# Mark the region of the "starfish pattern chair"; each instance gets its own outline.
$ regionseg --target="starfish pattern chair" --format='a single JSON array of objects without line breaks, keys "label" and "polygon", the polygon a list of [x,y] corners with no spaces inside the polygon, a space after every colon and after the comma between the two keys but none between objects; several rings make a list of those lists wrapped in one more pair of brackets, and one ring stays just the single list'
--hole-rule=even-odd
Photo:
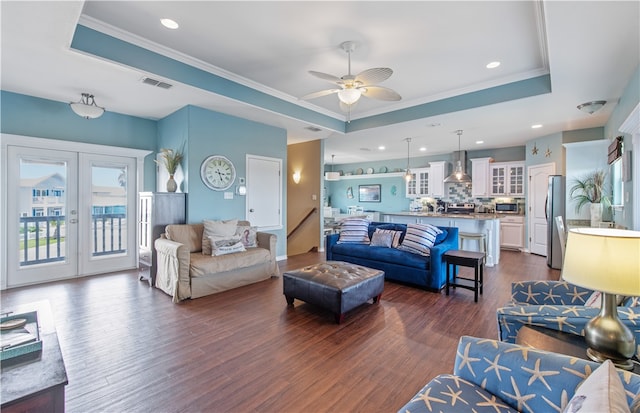
[{"label": "starfish pattern chair", "polygon": [[[440,412],[546,412],[559,412],[563,411],[582,383],[601,364],[555,353],[547,352],[524,346],[487,339],[463,336],[458,344],[453,374],[442,374],[434,378],[397,412],[399,413]],[[640,413],[640,375],[621,370],[614,370],[620,377],[628,405],[632,413]],[[598,384],[604,392],[610,391],[605,384]]]},{"label": "starfish pattern chair", "polygon": [[[499,340],[515,344],[518,331],[524,325],[533,325],[584,336],[584,327],[590,320],[600,312],[599,293],[562,281],[525,281],[512,284],[512,301],[505,306],[497,310]],[[640,354],[640,297],[620,297],[618,309],[619,319],[634,333],[636,340],[636,355]]]}]

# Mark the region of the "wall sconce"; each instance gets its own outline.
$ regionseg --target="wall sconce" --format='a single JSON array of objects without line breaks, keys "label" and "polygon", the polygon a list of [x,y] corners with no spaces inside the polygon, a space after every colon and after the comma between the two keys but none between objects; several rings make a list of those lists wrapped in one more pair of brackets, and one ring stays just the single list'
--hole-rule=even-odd
[{"label": "wall sconce", "polygon": [[295,171],[293,174],[293,181],[296,183],[294,184],[299,184],[301,177],[301,173],[299,171]]}]

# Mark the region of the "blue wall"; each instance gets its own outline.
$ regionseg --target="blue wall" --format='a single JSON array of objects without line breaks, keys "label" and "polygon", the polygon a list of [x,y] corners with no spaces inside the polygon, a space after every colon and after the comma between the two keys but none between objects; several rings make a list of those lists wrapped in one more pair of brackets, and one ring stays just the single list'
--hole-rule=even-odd
[{"label": "blue wall", "polygon": [[[287,146],[286,130],[211,111],[195,106],[187,106],[159,122],[159,139],[165,147],[178,147],[185,143],[185,159],[182,164],[185,174],[184,191],[188,193],[187,221],[191,223],[200,222],[204,219],[218,219],[245,218],[245,207],[246,197],[235,195],[233,199],[224,199],[224,191],[214,191],[205,186],[200,177],[200,168],[202,163],[208,156],[217,154],[226,156],[234,163],[238,177],[246,177],[246,154],[283,159],[283,168],[286,172]],[[282,196],[283,214],[283,230],[272,231],[278,236],[277,255],[284,256],[286,252],[286,178],[283,173],[283,192]],[[236,182],[230,191],[235,189]]]},{"label": "blue wall", "polygon": [[[2,133],[52,139],[156,151],[157,122],[155,121],[106,111],[104,115],[97,119],[84,119],[76,115],[70,108],[68,104],[5,91],[0,91],[1,114],[0,121],[0,129]],[[151,191],[155,190],[155,167],[153,155],[149,155],[145,160],[145,171],[144,191]]]}]

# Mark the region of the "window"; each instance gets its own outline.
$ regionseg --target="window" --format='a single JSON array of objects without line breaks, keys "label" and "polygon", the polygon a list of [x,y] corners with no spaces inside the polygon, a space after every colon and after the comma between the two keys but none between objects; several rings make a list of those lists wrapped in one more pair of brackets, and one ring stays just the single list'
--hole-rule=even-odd
[{"label": "window", "polygon": [[621,157],[613,163],[610,167],[612,183],[612,205],[623,205],[624,203],[623,192],[624,194],[624,185],[622,173],[623,169],[623,161],[624,157]]}]

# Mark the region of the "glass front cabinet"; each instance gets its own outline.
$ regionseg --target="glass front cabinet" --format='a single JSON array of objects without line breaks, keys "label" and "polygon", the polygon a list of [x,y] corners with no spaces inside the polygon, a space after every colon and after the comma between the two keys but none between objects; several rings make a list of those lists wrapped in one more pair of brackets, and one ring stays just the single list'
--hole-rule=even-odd
[{"label": "glass front cabinet", "polygon": [[524,197],[525,165],[523,161],[519,161],[517,162],[509,162],[491,163],[490,168],[489,179],[490,195],[495,196],[499,196]]}]

